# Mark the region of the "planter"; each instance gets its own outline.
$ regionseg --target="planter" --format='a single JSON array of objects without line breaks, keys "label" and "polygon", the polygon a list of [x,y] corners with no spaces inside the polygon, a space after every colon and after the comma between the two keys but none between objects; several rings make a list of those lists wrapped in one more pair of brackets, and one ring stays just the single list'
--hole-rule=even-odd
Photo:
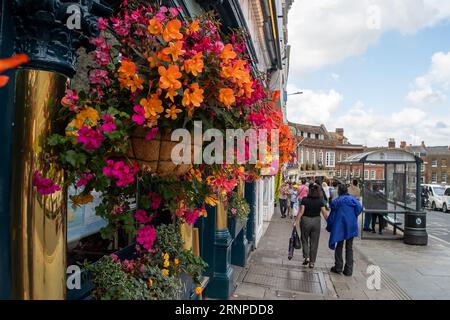
[{"label": "planter", "polygon": [[[179,142],[175,141],[171,141],[171,129],[167,128],[162,128],[152,140],[146,140],[145,137],[147,131],[139,126],[133,133],[131,137],[131,145],[127,155],[130,159],[134,159],[145,168],[147,168],[161,176],[180,176],[186,174],[192,167],[192,163],[194,151],[194,144],[184,141]],[[190,164],[177,164],[172,161],[172,150],[178,145],[177,150],[190,150]],[[183,156],[183,153],[177,152],[176,154],[180,156],[180,160]]]},{"label": "planter", "polygon": [[230,234],[233,239],[236,238],[236,237],[243,228],[244,226],[244,224],[240,219],[233,217],[234,218],[228,217],[228,229]]}]

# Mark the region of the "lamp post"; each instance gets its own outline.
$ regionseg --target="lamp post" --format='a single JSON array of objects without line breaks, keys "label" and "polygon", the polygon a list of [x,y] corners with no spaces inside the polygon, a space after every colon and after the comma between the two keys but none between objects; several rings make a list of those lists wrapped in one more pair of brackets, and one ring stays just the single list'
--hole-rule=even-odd
[{"label": "lamp post", "polygon": [[304,94],[303,93],[302,91],[298,91],[298,92],[287,94],[287,96],[294,95]]}]

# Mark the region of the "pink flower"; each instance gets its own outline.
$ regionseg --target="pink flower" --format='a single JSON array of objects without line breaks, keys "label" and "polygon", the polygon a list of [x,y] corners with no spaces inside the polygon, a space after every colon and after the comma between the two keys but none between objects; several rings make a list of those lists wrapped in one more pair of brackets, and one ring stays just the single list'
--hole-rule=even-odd
[{"label": "pink flower", "polygon": [[100,130],[95,130],[86,126],[82,126],[78,131],[78,135],[77,142],[80,143],[84,144],[84,148],[88,151],[93,151],[99,148],[101,145],[103,141],[104,137]]},{"label": "pink flower", "polygon": [[144,108],[138,105],[135,105],[133,109],[135,113],[135,114],[132,115],[132,121],[139,125],[143,125],[146,119],[145,116],[145,112]]},{"label": "pink flower", "polygon": [[200,213],[200,211],[199,209],[196,209],[192,210],[185,210],[184,213],[185,220],[187,224],[191,225],[195,223]]},{"label": "pink flower", "polygon": [[108,85],[112,82],[111,81],[108,76],[108,72],[106,70],[100,69],[95,69],[90,72],[89,77],[91,84],[95,84]]},{"label": "pink flower", "polygon": [[165,6],[161,6],[159,10],[159,13],[166,13],[167,11],[167,7]]},{"label": "pink flower", "polygon": [[90,173],[83,173],[80,178],[76,185],[78,187],[86,186],[88,183],[93,177],[94,176]]},{"label": "pink flower", "polygon": [[156,234],[155,229],[153,226],[149,226],[147,225],[137,230],[137,237],[136,239],[139,244],[144,248],[148,250],[152,247],[156,238]]},{"label": "pink flower", "polygon": [[236,208],[232,208],[231,211],[231,213],[235,216],[237,212],[237,209]]},{"label": "pink flower", "polygon": [[158,131],[158,127],[153,127],[155,128],[151,128],[147,134],[145,136],[145,140],[152,140],[157,135]]},{"label": "pink flower", "polygon": [[103,114],[102,119],[104,122],[101,126],[101,128],[104,132],[109,133],[110,133],[116,129],[117,129],[117,127],[112,116],[108,115],[104,115]]},{"label": "pink flower", "polygon": [[99,30],[105,30],[107,28],[108,24],[108,20],[104,18],[102,18],[100,17],[97,22],[97,23]]},{"label": "pink flower", "polygon": [[152,210],[156,210],[160,207],[162,199],[160,195],[156,193],[152,192],[151,191],[148,195],[149,198],[151,203],[151,208]]},{"label": "pink flower", "polygon": [[169,10],[171,17],[176,17],[178,15],[179,11],[175,8],[171,7],[170,9],[169,7]]},{"label": "pink flower", "polygon": [[33,179],[32,182],[33,186],[37,187],[37,190],[39,194],[44,195],[52,194],[57,191],[61,190],[60,186],[56,185],[54,181],[50,179],[47,179],[40,175],[40,173],[36,170],[33,175]]},{"label": "pink flower", "polygon": [[134,182],[136,173],[140,170],[136,162],[134,161],[132,166],[125,165],[123,161],[119,161],[115,162],[112,160],[107,160],[107,166],[103,167],[103,171],[104,175],[110,178],[116,179],[116,185],[119,187],[125,187]]},{"label": "pink flower", "polygon": [[143,224],[145,224],[150,222],[153,220],[153,216],[148,216],[146,211],[144,210],[137,210],[136,214],[135,212],[135,217],[137,221]]}]

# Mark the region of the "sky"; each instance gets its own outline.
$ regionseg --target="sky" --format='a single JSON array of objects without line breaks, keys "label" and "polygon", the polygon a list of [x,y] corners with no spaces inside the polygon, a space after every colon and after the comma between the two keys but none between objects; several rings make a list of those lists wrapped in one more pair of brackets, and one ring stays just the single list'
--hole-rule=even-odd
[{"label": "sky", "polygon": [[303,91],[302,95],[288,95],[287,108],[287,119],[293,122],[318,125],[323,123],[329,131],[344,127],[344,134],[353,143],[371,146],[387,146],[389,138],[415,145],[424,141],[426,145],[450,145],[450,0],[295,0],[289,13],[288,22],[288,41],[291,46],[289,79],[287,88],[288,94]]}]

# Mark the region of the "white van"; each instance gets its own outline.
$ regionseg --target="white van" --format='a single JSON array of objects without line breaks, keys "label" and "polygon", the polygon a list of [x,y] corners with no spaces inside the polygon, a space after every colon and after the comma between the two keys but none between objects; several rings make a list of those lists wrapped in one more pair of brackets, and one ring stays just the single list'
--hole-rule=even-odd
[{"label": "white van", "polygon": [[[421,187],[426,187],[428,191],[428,197],[429,195],[428,202],[430,207],[433,211],[436,210],[442,210],[444,206],[444,194],[446,190],[447,187],[445,185],[431,184],[425,184]],[[449,204],[447,202],[445,208],[447,209],[449,208]]]},{"label": "white van", "polygon": [[447,187],[444,193],[443,200],[444,200],[443,207],[443,212],[448,212],[448,211],[450,207],[450,187]]}]

